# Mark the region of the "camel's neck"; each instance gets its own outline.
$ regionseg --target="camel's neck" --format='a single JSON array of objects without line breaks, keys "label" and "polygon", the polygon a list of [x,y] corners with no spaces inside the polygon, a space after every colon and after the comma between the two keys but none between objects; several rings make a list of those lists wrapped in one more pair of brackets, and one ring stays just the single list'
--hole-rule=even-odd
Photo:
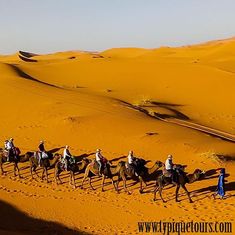
[{"label": "camel's neck", "polygon": [[29,159],[30,155],[28,154],[24,154],[26,155],[21,156],[19,160],[20,162],[24,162],[29,161]]},{"label": "camel's neck", "polygon": [[192,183],[198,180],[199,179],[199,175],[197,174],[188,174],[187,177],[188,179],[188,183]]},{"label": "camel's neck", "polygon": [[83,170],[86,166],[86,163],[82,161],[81,163],[78,163],[78,168],[79,170]]},{"label": "camel's neck", "polygon": [[59,158],[58,157],[54,157],[51,161],[50,159],[50,166],[54,166],[58,160]]},{"label": "camel's neck", "polygon": [[150,175],[157,171],[159,168],[155,163],[151,168],[147,168],[147,171],[149,175]]},{"label": "camel's neck", "polygon": [[116,167],[110,167],[110,171],[112,175],[114,175],[118,173],[120,168],[121,167],[117,165]]}]

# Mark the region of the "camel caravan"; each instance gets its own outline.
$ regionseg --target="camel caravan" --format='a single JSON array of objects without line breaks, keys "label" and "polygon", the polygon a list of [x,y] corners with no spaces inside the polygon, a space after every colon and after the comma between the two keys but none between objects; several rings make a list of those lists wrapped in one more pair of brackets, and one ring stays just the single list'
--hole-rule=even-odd
[{"label": "camel caravan", "polygon": [[[178,194],[180,187],[186,192],[190,203],[193,202],[185,185],[201,179],[205,173],[204,171],[197,169],[191,174],[185,173],[185,167],[181,165],[173,164],[173,159],[172,155],[168,155],[165,164],[160,161],[156,161],[150,168],[146,167],[147,161],[141,158],[135,157],[133,151],[129,151],[127,158],[127,161],[119,161],[116,166],[115,166],[103,156],[100,149],[97,149],[95,153],[95,159],[91,160],[84,156],[79,162],[70,152],[70,148],[68,145],[64,147],[63,155],[57,153],[53,154],[52,151],[46,151],[44,145],[44,141],[40,141],[37,152],[28,152],[23,155],[20,155],[20,149],[14,146],[13,140],[15,139],[11,138],[5,141],[4,148],[0,148],[0,168],[2,176],[7,173],[3,170],[3,163],[13,163],[14,169],[14,175],[20,177],[21,179],[20,170],[17,163],[29,162],[29,167],[32,180],[35,174],[38,177],[37,169],[41,167],[42,171],[41,180],[45,178],[48,183],[48,170],[54,168],[54,180],[56,184],[61,183],[60,174],[64,171],[69,173],[70,177],[69,184],[74,188],[76,188],[75,175],[77,173],[85,173],[84,174],[80,188],[82,188],[87,179],[92,190],[96,190],[92,185],[92,179],[94,176],[102,178],[101,183],[101,190],[104,191],[104,184],[106,178],[110,179],[115,191],[119,194],[119,182],[123,180],[123,188],[126,193],[131,194],[127,187],[127,179],[131,179],[139,183],[139,192],[144,193],[143,183],[147,188],[147,182],[154,180],[156,183],[153,190],[152,189],[154,195],[153,199],[155,202],[157,193],[158,191],[163,202],[167,202],[163,198],[162,191],[165,186],[170,184],[176,186],[175,199],[178,203]],[[117,178],[116,183],[113,177]]]}]

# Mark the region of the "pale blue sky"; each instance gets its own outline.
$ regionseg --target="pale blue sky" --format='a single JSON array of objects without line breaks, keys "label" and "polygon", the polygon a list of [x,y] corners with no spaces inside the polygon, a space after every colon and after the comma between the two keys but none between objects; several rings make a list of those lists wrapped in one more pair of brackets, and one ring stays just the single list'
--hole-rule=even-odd
[{"label": "pale blue sky", "polygon": [[155,48],[161,46],[175,46],[192,44],[209,40],[225,38],[235,36],[235,0],[0,0],[0,54],[4,54],[13,53],[19,50],[23,50],[38,53],[47,53],[56,51],[75,50],[87,50],[98,51],[113,47],[138,47]]}]

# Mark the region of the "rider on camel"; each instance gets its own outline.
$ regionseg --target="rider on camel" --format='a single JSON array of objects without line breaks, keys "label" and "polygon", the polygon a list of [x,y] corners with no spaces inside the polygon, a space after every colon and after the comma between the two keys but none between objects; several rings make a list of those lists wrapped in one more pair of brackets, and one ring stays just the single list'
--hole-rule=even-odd
[{"label": "rider on camel", "polygon": [[14,140],[15,139],[11,138],[6,142],[5,140],[5,147],[7,151],[7,159],[8,163],[10,161],[10,157],[14,155],[15,153],[15,147],[13,142]]},{"label": "rider on camel", "polygon": [[72,158],[72,156],[69,150],[70,147],[67,145],[66,145],[64,150],[63,153],[63,157],[62,162],[63,162],[65,166],[65,170],[67,171],[68,169],[68,164],[71,160]]},{"label": "rider on camel", "polygon": [[38,147],[39,162],[39,166],[41,167],[41,162],[42,158],[46,158],[47,155],[46,152],[44,145],[44,142],[45,141],[41,140]]},{"label": "rider on camel", "polygon": [[127,158],[128,162],[128,164],[129,166],[134,168],[135,174],[137,177],[139,175],[137,171],[138,171],[137,166],[137,159],[138,158],[134,157],[133,151],[131,150],[130,150]]},{"label": "rider on camel", "polygon": [[106,158],[102,156],[104,155],[101,154],[101,150],[99,149],[97,149],[96,152],[95,157],[96,155],[96,160],[98,164],[99,174],[99,176],[101,176],[101,172],[104,166],[104,162],[106,161]]},{"label": "rider on camel", "polygon": [[177,181],[176,180],[176,174],[177,174],[174,168],[173,160],[173,156],[172,155],[168,155],[168,156],[165,163],[165,168],[166,170],[169,174],[172,179],[173,182]]}]

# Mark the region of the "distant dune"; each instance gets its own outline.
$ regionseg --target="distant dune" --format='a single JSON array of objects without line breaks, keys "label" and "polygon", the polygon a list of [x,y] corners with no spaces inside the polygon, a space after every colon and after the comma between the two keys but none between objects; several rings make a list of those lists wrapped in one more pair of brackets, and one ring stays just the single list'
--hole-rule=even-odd
[{"label": "distant dune", "polygon": [[[98,148],[102,149],[105,156],[115,165],[121,160],[125,161],[129,150],[133,150],[135,155],[150,161],[146,166],[151,167],[156,160],[164,162],[168,154],[172,154],[174,162],[187,165],[186,171],[190,173],[198,168],[207,172],[207,177],[199,182],[188,185],[194,203],[189,205],[186,195],[180,190],[180,204],[174,201],[175,187],[164,189],[163,194],[168,203],[164,204],[159,200],[152,202],[155,181],[149,181],[144,194],[140,195],[138,191],[139,185],[132,180],[127,181],[131,195],[126,195],[120,182],[121,190],[119,195],[114,192],[110,180],[106,181],[105,192],[101,193],[100,181],[97,177],[93,179],[95,191],[90,190],[87,183],[84,191],[79,188],[72,190],[68,183],[69,177],[68,173],[62,173],[63,184],[56,186],[54,182],[54,169],[49,170],[50,183],[42,182],[39,178],[31,180],[28,162],[19,164],[23,178],[19,179],[13,176],[13,164],[3,164],[8,175],[0,177],[0,198],[6,211],[13,209],[8,204],[18,209],[14,212],[17,219],[23,211],[23,221],[28,218],[30,226],[37,225],[34,231],[44,230],[39,225],[40,221],[61,231],[66,231],[67,227],[94,234],[137,234],[137,221],[192,221],[232,221],[234,225],[235,163],[234,139],[235,127],[234,91],[235,87],[235,38],[227,39],[180,47],[165,47],[148,49],[140,48],[115,48],[100,52],[74,51],[40,54],[20,51],[12,55],[0,55],[0,87],[2,96],[0,103],[2,110],[0,117],[0,140],[2,144],[6,138],[14,137],[16,145],[20,147],[22,153],[36,150],[39,141],[43,139],[48,150],[55,149],[67,144],[71,145],[71,152],[80,159],[84,156],[94,160],[94,151]],[[222,166],[226,168],[227,200],[214,200],[210,196],[216,188],[219,171]],[[76,174],[77,185],[81,184],[83,174]],[[0,233],[5,228],[0,225]],[[41,176],[41,169],[37,171]]]}]

